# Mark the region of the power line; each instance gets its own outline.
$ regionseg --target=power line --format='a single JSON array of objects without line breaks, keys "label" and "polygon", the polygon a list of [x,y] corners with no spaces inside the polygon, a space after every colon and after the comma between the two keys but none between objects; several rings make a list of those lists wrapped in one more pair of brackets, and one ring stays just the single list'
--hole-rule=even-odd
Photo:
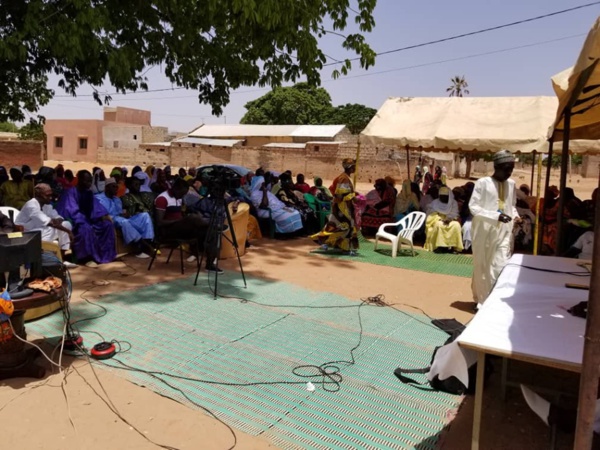
[{"label": "power line", "polygon": [[[594,2],[550,13],[509,23],[449,37],[408,46],[377,53],[377,56],[385,55],[427,46],[471,36],[531,22],[558,15],[600,4],[600,1]],[[110,96],[117,95],[129,95],[180,90],[187,89],[184,87],[175,87],[169,88],[154,89],[124,93],[115,92],[111,93],[97,93],[100,95]],[[52,98],[73,98],[73,95],[57,95]],[[324,64],[324,67],[340,64],[342,61]],[[95,94],[82,94],[77,97],[93,97]],[[350,59],[348,61],[355,61],[361,59],[358,57]]]},{"label": "power line", "polygon": [[[600,4],[600,1],[590,3],[542,15],[505,24],[474,31],[431,41],[399,48],[377,53],[377,56],[381,56],[408,50],[427,46],[449,41],[497,30],[535,21],[554,16]],[[324,67],[339,64],[334,62],[323,65]],[[361,59],[358,57],[350,59],[348,61],[355,61]]]}]

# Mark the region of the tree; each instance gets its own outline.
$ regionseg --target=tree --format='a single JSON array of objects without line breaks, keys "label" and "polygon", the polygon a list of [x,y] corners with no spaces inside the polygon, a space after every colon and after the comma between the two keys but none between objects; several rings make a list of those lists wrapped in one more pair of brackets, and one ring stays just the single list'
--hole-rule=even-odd
[{"label": "tree", "polygon": [[19,129],[17,125],[11,122],[0,122],[0,132],[10,132],[17,133]]},{"label": "tree", "polygon": [[352,134],[359,134],[367,125],[377,112],[377,110],[361,104],[347,104],[335,107],[327,121],[324,123],[333,124],[345,124]]},{"label": "tree", "polygon": [[451,80],[451,86],[446,89],[446,92],[448,92],[450,97],[463,97],[463,94],[466,95],[470,94],[470,91],[468,89],[468,84],[466,80],[464,75],[462,76],[454,76]]},{"label": "tree", "polygon": [[305,83],[299,83],[291,87],[277,87],[268,93],[257,99],[249,102],[244,106],[248,110],[239,122],[243,124],[282,125],[289,124],[323,124],[331,114],[333,108],[329,94],[324,88],[315,88]]},{"label": "tree", "polygon": [[19,133],[19,139],[24,140],[33,140],[42,141],[46,142],[46,135],[43,129],[43,120],[30,120],[29,123],[20,128]]},{"label": "tree", "polygon": [[[24,120],[25,112],[36,112],[56,94],[48,86],[48,73],[59,75],[59,86],[74,97],[80,85],[88,84],[95,88],[94,99],[99,103],[110,101],[110,95],[97,91],[107,80],[118,93],[148,89],[148,81],[144,74],[150,67],[159,66],[173,85],[198,91],[198,101],[212,105],[213,113],[218,115],[229,101],[230,91],[244,85],[276,86],[304,77],[313,86],[320,84],[320,72],[327,60],[317,40],[328,33],[340,36],[340,47],[356,55],[354,59],[345,59],[333,72],[334,78],[351,70],[353,60],[358,60],[361,67],[367,68],[374,64],[375,55],[362,34],[371,31],[374,25],[373,13],[377,0],[359,0],[357,10],[351,9],[347,0],[270,0],[252,1],[230,0],[150,0],[146,1],[94,0],[23,0],[0,1],[0,120]],[[350,19],[354,22],[359,32],[343,35]],[[324,24],[331,26],[332,30],[325,29]]]}]

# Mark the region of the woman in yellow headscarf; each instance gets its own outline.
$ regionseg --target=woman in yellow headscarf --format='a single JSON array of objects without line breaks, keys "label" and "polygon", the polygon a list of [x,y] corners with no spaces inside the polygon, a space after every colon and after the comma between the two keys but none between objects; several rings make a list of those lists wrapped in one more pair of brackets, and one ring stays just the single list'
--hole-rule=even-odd
[{"label": "woman in yellow headscarf", "polygon": [[340,249],[346,251],[352,256],[356,255],[359,247],[358,238],[358,231],[355,222],[354,206],[353,201],[356,195],[350,176],[356,171],[356,161],[347,157],[342,163],[344,172],[335,179],[332,186],[333,199],[332,204],[332,210],[327,223],[322,231],[311,236],[311,239],[322,246],[325,251],[331,247]]}]

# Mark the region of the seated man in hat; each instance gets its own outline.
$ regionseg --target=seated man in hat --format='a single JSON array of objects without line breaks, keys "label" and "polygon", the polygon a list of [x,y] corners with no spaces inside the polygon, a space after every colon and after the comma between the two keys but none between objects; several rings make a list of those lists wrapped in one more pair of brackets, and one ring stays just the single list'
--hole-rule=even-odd
[{"label": "seated man in hat", "polygon": [[469,208],[473,217],[471,230],[473,255],[473,271],[472,286],[474,301],[480,304],[485,301],[492,289],[500,273],[506,264],[511,254],[514,221],[520,221],[516,205],[515,181],[509,179],[513,171],[515,159],[509,150],[502,150],[493,155],[494,171],[492,176],[480,178],[476,183],[469,204]]},{"label": "seated man in hat", "polygon": [[78,183],[75,189],[71,189],[64,191],[56,207],[57,212],[72,223],[75,239],[72,245],[73,250],[78,260],[84,262],[90,267],[94,267],[99,263],[106,263],[111,262],[116,258],[115,231],[113,223],[110,219],[108,212],[95,197],[91,189],[92,185],[92,174],[86,170],[80,170],[77,175]]},{"label": "seated man in hat", "polygon": [[18,167],[12,167],[9,172],[12,179],[4,182],[0,187],[0,201],[3,206],[7,206],[15,208],[19,210],[23,207],[26,202],[33,198],[33,182],[30,180],[24,180],[22,170]]},{"label": "seated man in hat", "polygon": [[[28,201],[17,216],[15,220],[15,224],[23,226],[25,231],[40,231],[42,241],[51,242],[57,240],[59,244],[64,261],[65,252],[70,249],[70,244],[74,239],[72,231],[72,225],[58,214],[51,204],[53,193],[51,188],[48,184],[40,183],[34,187],[34,198]],[[72,263],[64,263],[69,267]]]},{"label": "seated man in hat", "polygon": [[132,214],[128,211],[124,209],[122,201],[117,195],[118,185],[113,177],[106,179],[104,193],[97,194],[96,197],[102,206],[106,209],[116,228],[121,230],[125,244],[128,245],[133,244],[136,249],[136,257],[141,258],[149,258],[148,254],[144,253],[144,247],[152,249],[150,242],[154,239],[154,230],[152,220],[148,212],[139,212]]}]

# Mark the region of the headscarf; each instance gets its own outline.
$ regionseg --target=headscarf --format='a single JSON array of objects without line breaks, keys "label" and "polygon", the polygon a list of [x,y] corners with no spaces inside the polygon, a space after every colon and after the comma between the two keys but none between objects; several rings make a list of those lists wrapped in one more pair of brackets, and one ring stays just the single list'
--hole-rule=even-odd
[{"label": "headscarf", "polygon": [[350,168],[351,167],[356,165],[356,161],[354,159],[350,158],[346,158],[342,161],[342,165],[345,170]]},{"label": "headscarf", "polygon": [[419,210],[419,201],[416,195],[411,188],[411,183],[409,179],[405,179],[402,184],[401,192],[397,195],[394,211],[395,215],[400,214],[406,214],[412,205],[415,210]]},{"label": "headscarf", "polygon": [[423,169],[423,173],[425,174],[429,173],[429,167],[426,165],[424,165]]},{"label": "headscarf", "polygon": [[493,163],[495,168],[499,165],[507,163],[513,163],[515,162],[515,158],[514,156],[509,150],[503,149],[494,154],[493,159]]},{"label": "headscarf", "polygon": [[117,168],[115,168],[110,172],[110,176],[112,177],[116,175],[118,175],[120,177],[122,176],[122,172],[121,169]]},{"label": "headscarf", "polygon": [[105,180],[100,180],[100,174],[103,173],[102,169],[97,169],[96,171],[95,169],[93,176],[93,180],[91,188],[92,192],[95,194],[103,193],[105,190]]},{"label": "headscarf", "polygon": [[262,185],[265,181],[264,177],[262,176],[254,176],[251,181],[250,192],[253,193],[259,190]]},{"label": "headscarf", "polygon": [[152,191],[150,187],[150,180],[147,174],[148,173],[146,173],[142,171],[138,171],[134,176],[136,178],[140,180],[141,181],[140,188],[140,192],[152,192]]},{"label": "headscarf", "polygon": [[[435,213],[445,215],[449,219],[455,219],[459,217],[458,205],[451,190],[447,186],[442,186],[439,191],[439,195],[437,199],[436,199],[430,203],[427,209],[427,214],[429,215]],[[448,195],[448,203],[444,203],[440,201],[439,196],[443,195]]]},{"label": "headscarf", "polygon": [[155,166],[153,165],[148,165],[145,170],[145,172],[148,176],[151,181],[153,181],[153,179],[155,171]]}]

